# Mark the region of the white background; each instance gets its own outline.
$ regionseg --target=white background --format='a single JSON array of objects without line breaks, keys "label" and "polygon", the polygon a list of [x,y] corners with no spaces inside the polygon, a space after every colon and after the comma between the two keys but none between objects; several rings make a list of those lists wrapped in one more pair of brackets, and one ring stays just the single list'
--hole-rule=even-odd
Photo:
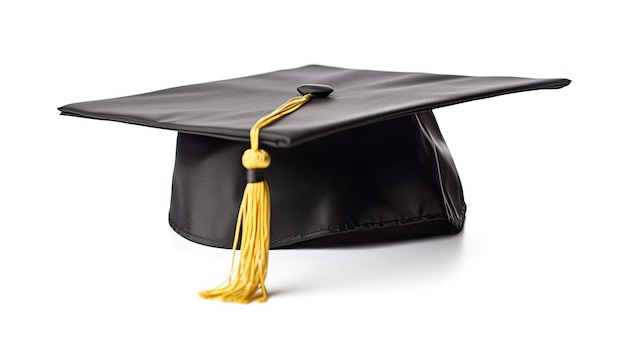
[{"label": "white background", "polygon": [[[617,1],[429,2],[369,2],[311,1],[204,2],[110,1],[103,2],[73,1],[6,2],[0,6],[0,96],[2,107],[0,126],[0,350],[192,350],[256,348],[278,350],[359,349],[484,350],[626,350],[626,250],[624,165],[624,18]],[[217,285],[227,274],[230,252],[194,244],[177,236],[167,224],[176,132],[57,115],[56,108],[67,103],[120,96],[307,65],[312,63],[354,68],[457,74],[571,78],[574,82],[564,89],[524,92],[435,110],[463,181],[468,209],[465,232],[453,237],[347,249],[273,251],[267,283],[272,295],[268,303],[243,306],[200,300],[195,292]]]}]

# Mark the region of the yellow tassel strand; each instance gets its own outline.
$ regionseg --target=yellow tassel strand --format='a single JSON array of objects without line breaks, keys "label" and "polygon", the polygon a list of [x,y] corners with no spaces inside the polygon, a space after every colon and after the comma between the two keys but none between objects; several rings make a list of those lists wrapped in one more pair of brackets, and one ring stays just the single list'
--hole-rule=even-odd
[{"label": "yellow tassel strand", "polygon": [[[269,188],[266,180],[250,182],[246,185],[238,215],[234,238],[230,277],[216,289],[202,291],[198,294],[203,298],[237,303],[264,302],[267,298],[267,293],[264,282],[267,274],[270,237],[270,199]],[[270,164],[270,157],[267,152],[259,148],[259,135],[260,129],[293,112],[310,100],[312,93],[299,97],[294,97],[266,116],[257,121],[250,131],[250,149],[246,150],[242,157],[242,165],[249,170],[266,169]],[[241,235],[241,242],[239,262],[235,265],[236,251]]]}]

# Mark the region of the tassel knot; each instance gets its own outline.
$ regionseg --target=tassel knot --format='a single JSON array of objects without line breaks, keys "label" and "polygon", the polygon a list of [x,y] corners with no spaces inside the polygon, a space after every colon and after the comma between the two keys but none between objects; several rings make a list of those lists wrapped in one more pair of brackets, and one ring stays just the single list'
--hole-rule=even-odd
[{"label": "tassel knot", "polygon": [[265,151],[266,150],[258,149],[257,150],[247,149],[242,156],[242,162],[243,166],[247,169],[263,169],[268,168],[271,162],[270,154]]}]

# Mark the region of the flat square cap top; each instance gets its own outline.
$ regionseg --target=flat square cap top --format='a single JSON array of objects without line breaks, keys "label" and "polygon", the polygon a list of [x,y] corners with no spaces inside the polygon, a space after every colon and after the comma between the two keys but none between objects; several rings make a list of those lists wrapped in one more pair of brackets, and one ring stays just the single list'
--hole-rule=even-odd
[{"label": "flat square cap top", "polygon": [[296,89],[303,84],[325,84],[334,87],[334,92],[326,98],[316,98],[290,115],[263,129],[260,135],[261,143],[278,147],[287,147],[345,130],[421,111],[431,110],[439,107],[511,93],[540,89],[554,89],[564,87],[571,82],[566,79],[538,79],[507,77],[478,77],[416,73],[407,73],[358,70],[312,65],[299,68],[228,80],[172,88],[138,95],[71,104],[58,109],[65,115],[111,120],[233,140],[248,141],[249,129],[258,119],[271,112],[290,98],[299,95]]}]

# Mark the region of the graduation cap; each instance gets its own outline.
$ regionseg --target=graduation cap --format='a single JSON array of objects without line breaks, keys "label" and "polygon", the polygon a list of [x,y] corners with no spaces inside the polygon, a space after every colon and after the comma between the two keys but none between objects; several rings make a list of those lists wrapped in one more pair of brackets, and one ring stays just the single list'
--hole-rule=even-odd
[{"label": "graduation cap", "polygon": [[[557,89],[570,84],[568,79],[537,79],[506,77],[481,77],[355,70],[314,65],[241,78],[179,87],[126,97],[70,104],[59,109],[64,115],[116,121],[178,131],[169,223],[176,232],[191,241],[210,246],[234,249],[230,278],[217,288],[201,292],[202,297],[234,302],[266,301],[267,295],[264,282],[267,271],[269,249],[302,243],[313,239],[350,237],[356,243],[374,238],[415,237],[459,232],[463,226],[466,209],[459,177],[432,110],[444,106],[511,93],[541,89]],[[235,252],[239,247],[240,252],[235,263]]]}]

